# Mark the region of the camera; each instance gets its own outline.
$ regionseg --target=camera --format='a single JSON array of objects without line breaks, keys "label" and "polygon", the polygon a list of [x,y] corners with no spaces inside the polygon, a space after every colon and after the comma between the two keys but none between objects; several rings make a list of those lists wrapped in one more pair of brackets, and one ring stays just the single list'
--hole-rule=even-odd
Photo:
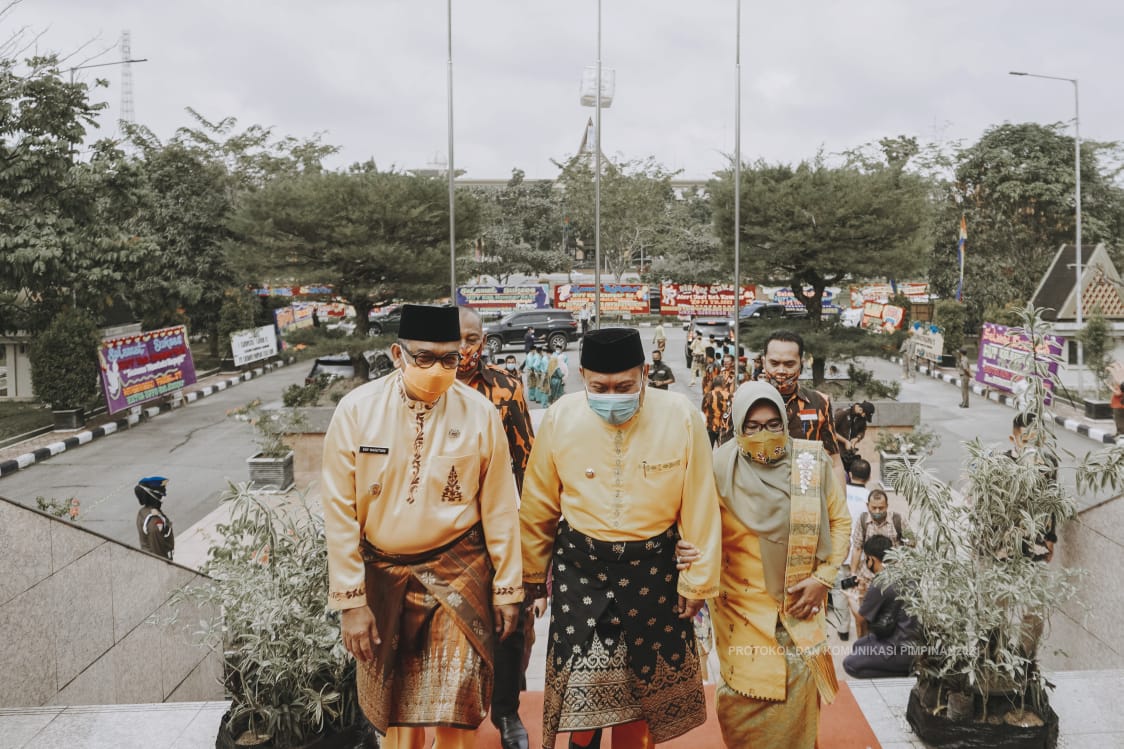
[{"label": "camera", "polygon": [[844,590],[850,589],[856,587],[858,584],[858,580],[857,576],[853,575],[848,577],[842,578],[840,581],[840,588]]}]

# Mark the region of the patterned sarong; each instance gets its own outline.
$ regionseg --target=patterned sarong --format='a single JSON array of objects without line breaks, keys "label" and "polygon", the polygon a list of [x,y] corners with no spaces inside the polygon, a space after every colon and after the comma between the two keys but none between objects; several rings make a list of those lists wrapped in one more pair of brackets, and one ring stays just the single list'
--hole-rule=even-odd
[{"label": "patterned sarong", "polygon": [[674,610],[678,600],[675,549],[678,533],[674,527],[647,541],[619,542],[599,541],[576,531],[564,521],[559,524],[552,567],[553,589],[544,706],[543,747],[553,749],[557,732],[583,731],[646,719],[654,743],[665,742],[704,723],[707,716],[692,621],[678,618]]},{"label": "patterned sarong", "polygon": [[366,566],[366,588],[381,640],[372,663],[357,662],[358,701],[371,724],[383,735],[389,726],[444,726],[474,729],[484,720],[490,705],[493,680],[493,618],[491,600],[493,569],[479,524],[449,545],[417,555],[389,555],[363,540],[360,547]]}]

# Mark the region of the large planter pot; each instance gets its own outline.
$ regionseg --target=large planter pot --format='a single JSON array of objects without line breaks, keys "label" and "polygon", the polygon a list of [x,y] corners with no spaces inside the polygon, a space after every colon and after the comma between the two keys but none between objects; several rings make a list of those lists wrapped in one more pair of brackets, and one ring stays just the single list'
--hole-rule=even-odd
[{"label": "large planter pot", "polygon": [[1028,726],[1018,725],[1018,701],[1002,697],[992,697],[988,703],[988,721],[981,720],[982,714],[977,710],[966,720],[950,720],[947,710],[938,708],[936,712],[923,706],[916,685],[910,694],[906,715],[907,719],[915,734],[930,747],[947,747],[959,749],[1055,749],[1058,738],[1058,716],[1047,703],[1038,711],[1041,725]]},{"label": "large planter pot", "polygon": [[325,731],[300,743],[279,743],[267,738],[254,743],[252,738],[246,736],[249,721],[243,720],[231,722],[229,710],[222,718],[215,744],[216,749],[245,749],[249,747],[255,749],[376,749],[379,745],[374,731],[366,720],[361,717],[356,725],[339,731]]},{"label": "large planter pot", "polygon": [[1087,418],[1098,420],[1109,420],[1113,419],[1112,409],[1109,401],[1105,400],[1084,399],[1084,413]]},{"label": "large planter pot", "polygon": [[247,459],[251,483],[254,488],[260,490],[287,491],[294,484],[294,453],[290,450],[284,457],[267,457],[259,453]]},{"label": "large planter pot", "polygon": [[85,416],[83,407],[73,409],[58,409],[52,411],[54,422],[54,428],[57,430],[73,430],[80,429],[85,423]]},{"label": "large planter pot", "polygon": [[897,490],[897,486],[891,479],[888,470],[890,466],[898,464],[913,464],[921,460],[924,456],[920,455],[903,453],[888,453],[879,451],[880,463],[880,480],[884,486]]}]

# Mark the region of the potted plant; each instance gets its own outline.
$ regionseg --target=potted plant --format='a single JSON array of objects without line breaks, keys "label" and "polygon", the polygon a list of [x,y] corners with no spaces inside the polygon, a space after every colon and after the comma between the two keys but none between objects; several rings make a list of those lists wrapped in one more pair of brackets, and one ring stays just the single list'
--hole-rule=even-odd
[{"label": "potted plant", "polygon": [[928,427],[921,427],[908,432],[893,432],[886,430],[880,430],[874,443],[880,458],[880,477],[883,484],[897,490],[894,476],[895,466],[918,463],[933,452],[940,445],[940,436]]},{"label": "potted plant", "polygon": [[357,749],[375,746],[372,730],[358,708],[354,664],[340,638],[338,613],[327,608],[327,555],[322,518],[304,505],[304,496],[279,508],[245,485],[232,485],[222,500],[230,504],[230,521],[217,527],[218,536],[201,571],[213,580],[210,584],[191,587],[178,593],[173,602],[189,600],[214,613],[198,633],[210,647],[222,651],[225,685],[232,702],[219,727],[216,749],[250,746],[262,749]]},{"label": "potted plant", "polygon": [[100,338],[98,328],[90,318],[76,310],[64,310],[55,317],[46,330],[33,339],[29,354],[33,387],[37,397],[52,408],[56,429],[80,429],[85,422],[85,406],[96,396],[98,376],[97,350]]},{"label": "potted plant", "polygon": [[260,400],[255,400],[230,413],[236,417],[249,422],[255,429],[259,451],[247,459],[251,485],[260,490],[287,491],[294,484],[294,452],[285,442],[285,436],[294,433],[304,424],[304,417],[299,410],[291,408],[263,409]]},{"label": "potted plant", "polygon": [[[1057,457],[1052,419],[1046,418],[1043,405],[1050,356],[1040,353],[1033,361],[1027,412],[1036,415],[1032,426],[1023,430],[1030,446],[1014,456],[975,440],[967,445],[969,455],[962,483],[955,488],[906,461],[890,469],[898,490],[906,496],[914,513],[915,544],[894,549],[883,573],[921,627],[915,671],[918,681],[910,697],[906,715],[915,733],[930,746],[983,747],[990,749],[1052,748],[1057,744],[1058,720],[1049,703],[1046,680],[1038,668],[1037,641],[1052,612],[1062,609],[1075,593],[1078,573],[1033,557],[1049,525],[1075,516],[1075,502],[1057,479],[1057,470],[1076,470],[1078,490],[1124,484],[1124,464],[1116,447],[1090,454],[1075,465],[1062,465]],[[1024,329],[1037,351],[1045,351],[1040,311],[1029,309],[1024,314]]]}]

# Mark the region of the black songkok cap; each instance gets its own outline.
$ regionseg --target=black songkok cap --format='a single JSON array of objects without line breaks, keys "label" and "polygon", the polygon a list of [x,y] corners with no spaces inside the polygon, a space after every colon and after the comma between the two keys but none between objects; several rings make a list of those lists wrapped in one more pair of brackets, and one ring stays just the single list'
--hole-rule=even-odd
[{"label": "black songkok cap", "polygon": [[629,328],[605,328],[587,334],[583,340],[580,361],[582,367],[598,373],[611,374],[628,370],[642,365],[646,362],[639,331]]},{"label": "black songkok cap", "polygon": [[446,306],[442,307],[434,306],[405,304],[403,308],[400,324],[399,339],[441,343],[461,340],[459,311],[456,307]]}]

